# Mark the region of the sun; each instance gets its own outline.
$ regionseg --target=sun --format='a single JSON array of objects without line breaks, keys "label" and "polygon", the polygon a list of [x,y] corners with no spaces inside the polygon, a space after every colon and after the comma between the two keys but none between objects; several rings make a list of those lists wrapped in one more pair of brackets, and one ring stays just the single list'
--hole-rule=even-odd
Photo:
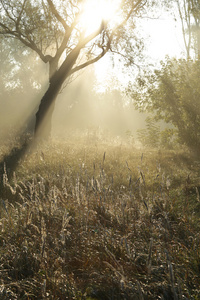
[{"label": "sun", "polygon": [[117,23],[119,19],[118,12],[120,5],[121,0],[85,0],[82,8],[82,12],[80,16],[80,21],[79,23],[82,29],[85,30],[86,34],[87,34],[91,33],[99,28],[102,22],[102,21],[109,22],[113,27]]}]

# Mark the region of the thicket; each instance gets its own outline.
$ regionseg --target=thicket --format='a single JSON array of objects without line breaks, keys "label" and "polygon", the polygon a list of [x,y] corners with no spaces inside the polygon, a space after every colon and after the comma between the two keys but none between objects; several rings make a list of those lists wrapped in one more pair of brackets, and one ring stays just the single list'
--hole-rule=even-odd
[{"label": "thicket", "polygon": [[[166,134],[168,134],[168,139],[173,138],[173,132],[178,138],[178,142],[184,146],[186,146],[198,156],[200,152],[200,137],[199,133],[200,129],[200,120],[199,116],[200,108],[200,91],[199,87],[200,65],[199,60],[191,60],[166,58],[165,62],[161,62],[160,68],[151,72],[146,71],[146,73],[139,75],[134,86],[130,86],[127,92],[131,97],[134,103],[135,107],[141,111],[150,112],[153,116],[155,121],[163,120],[173,126],[174,130],[164,134],[166,140]],[[147,128],[146,137],[151,136],[151,140],[157,135],[153,131],[157,130],[155,123],[151,123],[147,120]],[[148,131],[148,126],[152,124],[151,131]]]},{"label": "thicket", "polygon": [[160,149],[158,148],[171,150],[176,148],[179,146],[176,132],[175,132],[174,128],[169,128],[167,127],[161,130],[161,126],[151,117],[147,117],[146,120],[146,128],[141,129],[137,130],[137,138],[138,140],[144,147],[149,148]]}]

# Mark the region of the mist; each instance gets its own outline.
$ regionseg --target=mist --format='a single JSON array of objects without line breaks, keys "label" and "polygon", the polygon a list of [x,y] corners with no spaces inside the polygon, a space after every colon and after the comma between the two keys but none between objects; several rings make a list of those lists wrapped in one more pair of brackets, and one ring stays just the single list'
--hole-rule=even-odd
[{"label": "mist", "polygon": [[101,135],[102,139],[107,137],[102,135],[112,136],[113,138],[117,137],[124,138],[127,136],[127,130],[133,134],[136,134],[137,129],[145,126],[145,122],[146,114],[142,114],[135,110],[133,104],[129,102],[130,100],[119,90],[111,86],[103,92],[98,92],[96,88],[97,86],[97,82],[95,77],[94,66],[92,66],[85,70],[68,86],[67,86],[59,96],[57,100],[53,118],[52,135],[65,138],[69,132],[78,132],[81,134],[86,134]]},{"label": "mist", "polygon": [[37,56],[31,52],[26,50],[25,50],[16,40],[12,46],[13,41],[11,41],[9,45],[3,45],[0,50],[0,58],[1,66],[0,75],[1,79],[0,88],[0,139],[5,142],[9,139],[13,139],[19,135],[24,131],[32,132],[34,127],[35,118],[34,117],[41,98],[47,86],[48,81],[47,80],[48,71],[45,65],[41,63]]},{"label": "mist", "polygon": [[[106,135],[115,138],[126,138],[128,132],[132,134],[136,134],[137,129],[145,126],[145,121],[146,115],[137,112],[124,94],[119,90],[110,86],[103,92],[98,92],[97,85],[102,84],[97,82],[95,75],[95,67],[94,65],[87,68],[67,84],[57,98],[52,123],[52,137],[63,139],[68,138],[69,134],[76,135],[101,136],[102,140],[106,140]],[[0,74],[2,79],[1,83],[0,100],[0,137],[4,142],[8,139],[17,137],[23,131],[33,133],[35,121],[35,117],[40,101],[48,86],[48,66],[41,62],[36,55],[24,49],[17,43],[8,57],[6,53],[5,44],[1,51],[1,69]]]}]

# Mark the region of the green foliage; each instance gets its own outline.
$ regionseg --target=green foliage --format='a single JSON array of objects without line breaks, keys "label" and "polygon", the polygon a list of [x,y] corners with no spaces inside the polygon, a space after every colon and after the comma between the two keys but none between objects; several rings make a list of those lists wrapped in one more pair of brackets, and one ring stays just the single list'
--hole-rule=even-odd
[{"label": "green foliage", "polygon": [[0,83],[0,137],[6,140],[10,134],[15,133],[26,126],[29,130],[33,129],[34,119],[34,114],[38,105],[39,99],[48,80],[48,72],[45,71],[45,68],[35,54],[29,49],[25,49],[21,43],[14,39],[7,40],[7,41],[0,36],[0,66],[1,64],[0,75],[1,80]]},{"label": "green foliage", "polygon": [[0,247],[1,255],[0,260],[1,282],[0,295],[1,299],[136,299],[199,299],[200,295],[199,267],[200,263],[199,241],[199,219],[200,215],[199,194],[199,161],[193,161],[184,154],[169,152],[146,152],[142,154],[132,148],[121,145],[99,144],[94,146],[87,141],[79,139],[77,144],[71,139],[66,142],[57,142],[39,147],[35,153],[27,153],[12,179],[8,180],[6,169],[2,171],[3,181],[0,192]]},{"label": "green foliage", "polygon": [[168,58],[166,62],[162,62],[160,70],[155,70],[153,74],[148,74],[143,77],[139,77],[135,89],[131,87],[129,93],[131,94],[136,107],[141,110],[147,110],[154,113],[156,120],[162,119],[169,123],[173,124],[178,133],[179,141],[187,146],[194,151],[198,152],[200,148],[200,100],[200,87],[199,83],[200,73],[200,61],[194,61],[181,59],[177,60]]},{"label": "green foliage", "polygon": [[0,2],[1,13],[0,32],[14,37],[27,46],[35,51],[41,56],[45,54],[50,51],[54,51],[53,47],[59,42],[60,37],[63,32],[59,23],[51,12],[51,11],[47,4],[43,1],[26,1],[4,0]]},{"label": "green foliage", "polygon": [[148,148],[156,148],[173,149],[174,147],[174,143],[175,135],[174,130],[169,128],[165,128],[164,130],[161,130],[160,127],[157,123],[154,118],[150,117],[146,117],[146,128],[137,130],[137,136],[142,145]]},{"label": "green foliage", "polygon": [[160,142],[161,146],[165,148],[166,149],[173,149],[175,141],[174,143],[174,141],[175,135],[174,130],[170,128],[167,128],[163,130],[160,133]]},{"label": "green foliage", "polygon": [[[47,74],[45,74],[45,68],[43,67],[44,74],[41,76],[41,65],[35,54],[29,49],[24,49],[23,45],[18,41],[13,39],[7,40],[7,41],[0,36],[0,63],[1,67],[0,72],[1,79],[0,86],[0,104],[10,101],[14,102],[20,99],[22,101],[25,97],[28,98],[28,95],[33,94],[37,95],[40,90],[42,85],[47,82]],[[40,66],[40,74],[38,70]]]},{"label": "green foliage", "polygon": [[147,117],[146,122],[146,129],[139,129],[137,132],[139,141],[145,146],[153,148],[157,148],[159,146],[160,136],[160,129],[159,127],[151,117]]}]

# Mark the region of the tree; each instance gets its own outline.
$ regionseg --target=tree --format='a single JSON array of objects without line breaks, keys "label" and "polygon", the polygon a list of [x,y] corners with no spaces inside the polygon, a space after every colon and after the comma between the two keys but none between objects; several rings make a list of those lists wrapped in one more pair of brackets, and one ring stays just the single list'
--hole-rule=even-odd
[{"label": "tree", "polygon": [[[170,9],[173,14],[175,14],[175,19],[180,19],[182,30],[183,37],[186,53],[187,60],[191,58],[191,53],[192,51],[196,58],[200,58],[200,1],[198,0],[174,0],[170,2],[170,4],[171,4]],[[175,4],[178,10],[174,9],[173,8],[174,3]],[[167,1],[166,5],[169,5],[169,1]]]},{"label": "tree", "polygon": [[160,142],[160,128],[156,123],[154,119],[150,117],[147,117],[146,120],[146,128],[144,129],[140,129],[137,131],[138,139],[143,145],[147,147],[156,148],[159,146]]},{"label": "tree", "polygon": [[175,2],[177,3],[178,11],[181,22],[183,37],[185,47],[186,51],[186,55],[189,60],[190,57],[191,48],[192,42],[192,21],[191,19],[192,15],[191,4],[191,0],[176,0]]},{"label": "tree", "polygon": [[129,61],[133,61],[134,42],[133,44],[130,30],[130,26],[133,26],[133,17],[139,14],[147,2],[144,0],[137,0],[133,1],[127,0],[121,0],[116,12],[118,16],[117,20],[102,19],[98,26],[89,30],[81,23],[81,19],[84,14],[84,10],[85,4],[90,0],[56,0],[0,0],[0,33],[6,38],[13,38],[18,40],[26,47],[30,49],[36,53],[44,63],[49,64],[49,86],[41,100],[36,116],[35,131],[36,137],[41,136],[41,128],[45,138],[49,137],[51,130],[51,119],[55,104],[55,101],[63,85],[70,76],[101,59],[107,52],[120,53]]},{"label": "tree", "polygon": [[164,120],[168,123],[173,124],[177,131],[181,143],[186,145],[193,151],[199,154],[200,150],[200,87],[199,83],[200,73],[200,60],[195,61],[180,59],[169,59],[165,62],[162,62],[162,67],[160,70],[156,70],[151,74],[142,77],[138,77],[137,83],[134,87],[130,87],[129,92],[134,102],[136,107],[142,111],[146,111],[153,112],[156,120]]},{"label": "tree", "polygon": [[194,23],[195,23],[193,27],[194,39],[195,43],[196,55],[197,59],[200,59],[200,1],[198,0],[190,0],[191,2],[191,9],[192,15],[194,19]]},{"label": "tree", "polygon": [[[22,48],[20,42],[12,39],[7,40],[0,36],[0,79],[1,77],[0,86],[0,136],[5,138],[9,135],[11,131],[16,134],[20,132],[25,123],[28,128],[33,130],[34,122],[34,118],[33,111],[36,112],[38,101],[42,94],[41,88],[46,81],[47,76],[47,71],[42,73],[46,76],[41,76],[41,70],[44,70],[44,66],[38,58],[28,49]],[[31,121],[31,128],[30,125],[29,120]]]}]

